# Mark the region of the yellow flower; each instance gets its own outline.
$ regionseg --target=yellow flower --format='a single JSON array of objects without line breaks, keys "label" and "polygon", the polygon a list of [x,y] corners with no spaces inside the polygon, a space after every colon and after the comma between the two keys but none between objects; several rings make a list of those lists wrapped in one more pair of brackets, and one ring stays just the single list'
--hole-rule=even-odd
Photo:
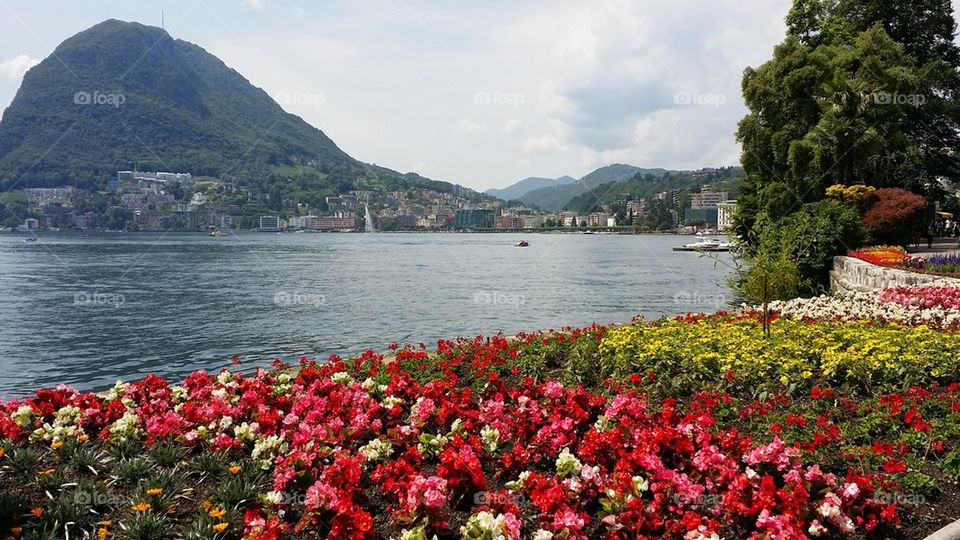
[{"label": "yellow flower", "polygon": [[108,529],[104,527],[100,527],[97,531],[97,539],[100,540],[104,540],[107,538],[108,534]]},{"label": "yellow flower", "polygon": [[64,443],[63,444],[63,441],[56,440],[58,441],[54,441],[51,445],[51,448],[56,449],[58,449],[62,447]]},{"label": "yellow flower", "polygon": [[235,475],[239,473],[241,469],[240,465],[232,464],[228,469],[231,474]]},{"label": "yellow flower", "polygon": [[146,491],[146,494],[150,496],[156,496],[162,493],[164,489],[160,488],[151,488]]},{"label": "yellow flower", "polygon": [[144,501],[142,501],[132,506],[132,510],[136,512],[143,512],[151,508],[151,504]]},{"label": "yellow flower", "polygon": [[222,518],[226,513],[225,509],[220,508],[216,508],[216,509],[211,510],[207,513],[211,518],[218,519]]},{"label": "yellow flower", "polygon": [[218,533],[222,532],[228,528],[229,524],[225,522],[221,522],[214,525],[213,524],[213,529]]}]

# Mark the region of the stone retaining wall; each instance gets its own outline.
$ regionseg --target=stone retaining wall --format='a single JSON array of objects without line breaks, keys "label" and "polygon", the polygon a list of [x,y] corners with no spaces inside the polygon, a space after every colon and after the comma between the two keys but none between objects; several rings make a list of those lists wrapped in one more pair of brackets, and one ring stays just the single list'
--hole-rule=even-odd
[{"label": "stone retaining wall", "polygon": [[931,284],[954,286],[960,286],[960,279],[936,276],[874,265],[852,257],[839,256],[833,258],[833,267],[830,273],[830,287],[833,292],[867,292],[890,287],[902,287]]}]

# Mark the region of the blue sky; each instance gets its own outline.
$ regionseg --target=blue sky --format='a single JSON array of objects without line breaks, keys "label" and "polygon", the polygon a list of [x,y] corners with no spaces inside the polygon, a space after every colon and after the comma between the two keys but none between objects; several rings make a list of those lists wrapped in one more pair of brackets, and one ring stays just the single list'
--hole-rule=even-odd
[{"label": "blue sky", "polygon": [[10,104],[26,68],[49,55],[62,40],[109,17],[159,26],[161,9],[171,35],[200,45],[276,98],[284,107],[323,131],[357,159],[481,189],[506,186],[526,176],[580,176],[602,165],[620,161],[646,167],[689,168],[737,164],[739,150],[732,133],[745,110],[738,91],[743,68],[769,59],[774,44],[782,40],[789,0],[476,1],[436,2],[410,0],[301,2],[289,0],[46,1],[40,2],[0,0],[0,108]]}]

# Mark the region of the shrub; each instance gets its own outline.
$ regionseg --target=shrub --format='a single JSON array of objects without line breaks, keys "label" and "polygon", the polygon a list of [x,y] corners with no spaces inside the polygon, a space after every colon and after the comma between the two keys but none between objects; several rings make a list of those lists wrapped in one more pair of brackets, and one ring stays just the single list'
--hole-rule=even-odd
[{"label": "shrub", "polygon": [[908,244],[912,241],[914,231],[923,227],[926,202],[924,197],[899,188],[882,188],[875,191],[875,201],[865,213],[862,221],[868,230],[873,241],[880,243],[903,245]]},{"label": "shrub", "polygon": [[865,238],[865,233],[859,216],[854,209],[833,200],[826,200],[818,202],[805,204],[796,212],[773,223],[764,223],[764,219],[757,220],[760,232],[757,250],[746,258],[751,268],[736,283],[737,287],[752,302],[759,303],[765,300],[777,300],[791,298],[795,296],[816,294],[826,287],[833,256],[846,254],[848,250],[862,245]]}]

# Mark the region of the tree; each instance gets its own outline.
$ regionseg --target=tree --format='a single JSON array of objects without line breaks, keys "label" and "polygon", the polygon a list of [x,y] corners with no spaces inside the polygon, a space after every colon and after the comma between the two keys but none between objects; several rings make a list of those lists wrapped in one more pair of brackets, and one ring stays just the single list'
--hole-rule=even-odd
[{"label": "tree", "polygon": [[885,188],[875,191],[875,201],[864,214],[863,219],[864,224],[870,232],[872,240],[878,243],[887,244],[904,245],[910,243],[914,232],[924,227],[926,201],[923,197],[901,189],[893,188]]},{"label": "tree", "polygon": [[743,147],[742,162],[747,176],[738,196],[737,233],[745,237],[762,212],[774,222],[796,211],[803,204],[821,199],[827,186],[840,183],[895,187],[936,195],[935,177],[957,178],[960,173],[960,156],[954,151],[960,144],[960,50],[953,41],[956,28],[949,0],[796,0],[787,18],[788,34],[784,42],[775,48],[773,59],[758,68],[747,68],[743,80],[743,95],[750,112],[738,125],[737,136]]}]

